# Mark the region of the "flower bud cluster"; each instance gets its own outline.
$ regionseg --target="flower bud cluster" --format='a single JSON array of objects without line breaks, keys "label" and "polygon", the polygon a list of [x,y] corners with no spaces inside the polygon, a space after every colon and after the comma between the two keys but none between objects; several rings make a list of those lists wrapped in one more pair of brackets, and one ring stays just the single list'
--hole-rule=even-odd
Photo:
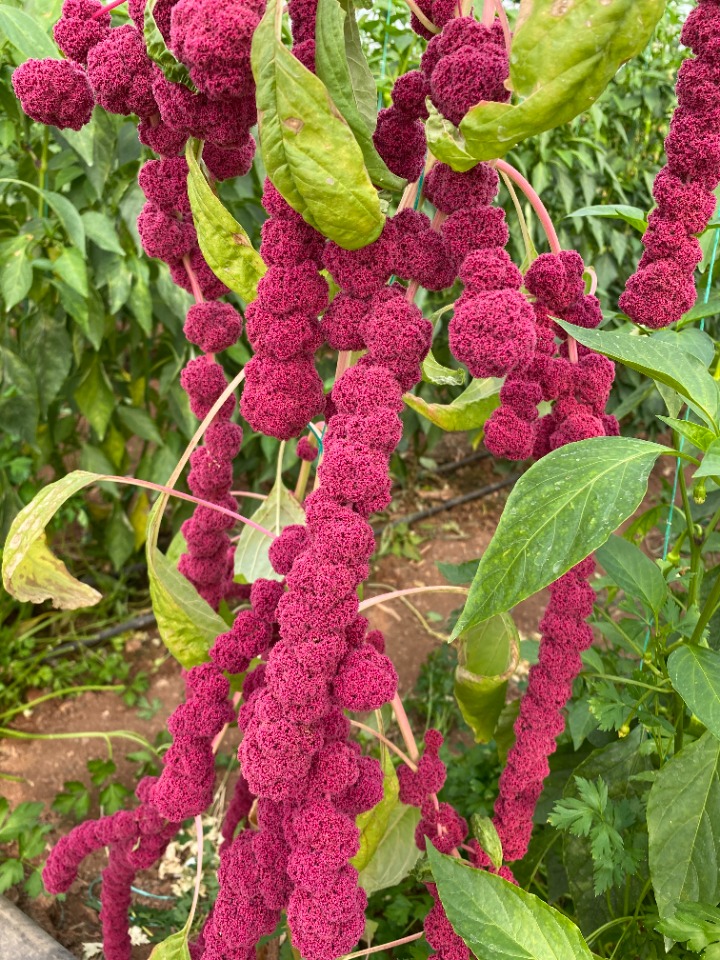
[{"label": "flower bud cluster", "polygon": [[317,316],[328,306],[328,285],[319,270],[325,240],[290,207],[270,182],[266,179],[263,195],[263,204],[270,215],[263,225],[260,252],[269,268],[258,284],[257,298],[246,310],[247,335],[256,353],[246,367],[246,379],[241,404],[242,414],[255,430],[285,441],[298,435],[314,417],[323,412],[325,405],[323,386],[314,364],[314,353],[325,341]]},{"label": "flower bud cluster", "polygon": [[673,115],[665,144],[667,164],[656,177],[652,193],[658,206],[650,215],[643,239],[645,250],[637,270],[628,281],[619,302],[620,308],[635,322],[653,329],[662,328],[678,320],[695,302],[694,272],[703,255],[696,235],[705,230],[715,209],[715,190],[720,182],[720,68],[717,63],[720,46],[720,4],[715,0],[701,0],[688,16],[680,39],[696,55],[681,63],[676,86],[678,106]]},{"label": "flower bud cluster", "polygon": [[[559,318],[582,327],[594,328],[602,321],[602,315],[597,297],[584,293],[584,262],[575,251],[562,251],[557,254],[542,254],[533,263],[522,281],[535,302],[528,305],[533,326],[533,350],[507,375],[500,393],[501,404],[486,423],[485,444],[494,455],[521,461],[533,455],[536,459],[569,442],[618,433],[617,420],[604,412],[614,377],[614,364],[606,358],[578,345],[578,363],[572,363],[568,357],[567,336],[552,319]],[[552,412],[539,419],[537,407],[541,401],[554,403]]]},{"label": "flower bud cluster", "polygon": [[538,663],[531,667],[527,689],[521,701],[519,715],[515,725],[516,740],[508,755],[507,762],[499,780],[499,794],[495,806],[494,823],[502,842],[504,858],[510,862],[526,855],[532,830],[534,810],[549,771],[548,759],[556,747],[556,739],[564,728],[563,710],[571,695],[573,682],[581,670],[581,652],[591,646],[593,637],[591,629],[585,621],[592,611],[595,595],[588,581],[594,570],[594,561],[590,556],[550,586],[550,600],[540,625],[541,638]]},{"label": "flower bud cluster", "polygon": [[509,75],[509,63],[502,28],[497,19],[490,30],[470,16],[457,16],[457,5],[449,0],[434,0],[423,5],[431,11],[429,15],[438,17],[435,25],[444,27],[439,35],[431,35],[413,15],[412,21],[415,31],[431,40],[421,60],[421,69],[408,72],[397,79],[392,90],[392,106],[380,111],[373,139],[377,150],[391,171],[411,181],[417,180],[423,170],[427,143],[422,121],[428,117],[426,98],[430,99],[439,112],[453,124],[458,124],[470,108],[482,101],[506,102],[511,94],[504,84]]},{"label": "flower bud cluster", "polygon": [[151,798],[156,782],[155,777],[147,777],[140,781],[136,790],[140,805],[133,811],[121,810],[110,816],[83,822],[60,840],[51,852],[43,870],[43,880],[48,891],[55,894],[66,893],[77,878],[80,865],[90,854],[105,847],[109,847],[109,860],[102,874],[101,911],[104,955],[110,960],[130,960],[132,952],[129,930],[129,913],[132,887],[137,871],[150,867],[162,856],[168,844],[178,831],[179,823],[166,821],[153,804]]}]

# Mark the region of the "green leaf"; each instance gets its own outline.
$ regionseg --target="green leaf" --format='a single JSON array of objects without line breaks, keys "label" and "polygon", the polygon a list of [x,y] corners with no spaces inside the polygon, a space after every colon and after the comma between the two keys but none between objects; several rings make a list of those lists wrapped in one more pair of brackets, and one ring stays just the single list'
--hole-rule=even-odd
[{"label": "green leaf", "polygon": [[116,225],[106,214],[92,210],[87,210],[81,215],[85,229],[86,236],[102,250],[124,256],[125,252],[118,239]]},{"label": "green leaf", "polygon": [[699,450],[706,451],[716,438],[716,434],[703,425],[687,420],[657,415],[659,419],[665,423],[699,449]]},{"label": "green leaf", "polygon": [[0,862],[0,894],[2,894],[14,885],[20,883],[24,878],[24,868],[21,862],[16,859],[8,859]]},{"label": "green leaf", "polygon": [[465,608],[453,631],[454,638],[467,628],[508,610],[558,578],[603,544],[617,527],[635,511],[645,494],[649,474],[658,456],[667,452],[667,447],[633,438],[601,437],[569,444],[548,454],[523,474],[512,489],[494,535],[480,562]]},{"label": "green leaf", "polygon": [[84,471],[75,471],[67,476],[49,485],[39,492],[29,504],[23,508],[12,523],[3,551],[2,572],[5,590],[18,600],[39,603],[50,598],[56,608],[69,610],[95,605],[101,598],[101,594],[72,576],[63,562],[54,556],[48,547],[44,529],[60,507],[77,491],[99,479],[98,475]]},{"label": "green leaf", "polygon": [[12,46],[16,48],[24,59],[33,58],[59,58],[59,53],[57,47],[39,23],[32,17],[20,9],[2,4],[0,8],[0,29]]},{"label": "green leaf", "polygon": [[149,960],[191,960],[187,941],[188,933],[184,927],[182,930],[172,935],[154,947],[150,955]]},{"label": "green leaf", "polygon": [[720,739],[720,652],[692,645],[684,645],[673,651],[668,660],[668,671],[673,687],[680,695],[688,707],[716,738]]},{"label": "green leaf", "polygon": [[714,439],[707,449],[700,465],[694,473],[694,477],[716,476],[720,475],[720,439]]},{"label": "green leaf", "polygon": [[[363,53],[354,14],[354,7],[351,2],[349,12],[336,0],[318,0],[315,41],[317,75],[325,85],[331,99],[351,129],[362,152],[370,179],[380,188],[391,190],[401,190],[406,181],[391,173],[375,148],[372,137],[375,128],[377,95],[374,82]],[[351,50],[353,68],[351,72]]]},{"label": "green leaf", "polygon": [[375,241],[382,230],[385,218],[381,210],[379,198],[366,169],[362,153],[351,130],[332,101],[322,81],[308,70],[283,46],[278,37],[282,14],[279,0],[272,0],[253,36],[251,61],[257,88],[258,117],[262,157],[270,179],[289,204],[312,226],[345,249],[357,249]]},{"label": "green leaf", "polygon": [[[682,902],[677,905],[673,916],[660,922],[656,928],[660,932],[666,936],[678,942],[687,942],[688,949],[699,953],[711,944],[717,943],[720,939],[720,910],[707,904],[687,902]],[[705,960],[711,960],[706,953]]]},{"label": "green leaf", "polygon": [[479,160],[489,160],[503,156],[524,139],[566,123],[593,105],[622,64],[643,50],[665,8],[665,0],[580,0],[560,5],[554,0],[534,0],[525,6],[515,26],[510,63],[510,87],[522,99],[518,104],[483,102],[472,108],[460,122],[460,132],[464,137],[468,153]]},{"label": "green leaf", "polygon": [[115,571],[120,571],[135,550],[135,533],[121,505],[116,502],[110,519],[105,523],[104,538],[104,544]]},{"label": "green leaf", "polygon": [[710,299],[707,303],[700,302],[683,315],[681,319],[676,326],[676,329],[680,329],[690,323],[715,315],[720,312],[720,298],[716,297]]},{"label": "green leaf", "polygon": [[609,540],[596,551],[596,556],[600,564],[606,572],[628,597],[639,599],[646,608],[658,616],[668,597],[667,584],[658,566],[634,544],[619,536],[611,536]]},{"label": "green leaf", "polygon": [[399,793],[399,782],[388,750],[383,748],[381,756],[381,763],[383,770],[383,797],[376,806],[356,818],[356,824],[360,831],[360,847],[358,853],[349,861],[358,871],[362,871],[372,860],[388,828],[391,814],[398,803]]},{"label": "green leaf", "polygon": [[451,585],[463,585],[471,583],[475,576],[480,561],[477,559],[463,562],[459,564],[453,564],[437,561],[436,565],[439,571],[448,581]]},{"label": "green leaf", "polygon": [[[39,816],[43,813],[44,805],[39,802],[22,802],[0,823],[0,843],[6,844],[18,840],[22,834],[36,826]],[[7,812],[7,803],[5,802],[3,811]]]},{"label": "green leaf", "polygon": [[64,196],[53,191],[42,189],[29,182],[12,178],[0,178],[0,183],[14,184],[30,190],[43,197],[50,207],[54,210],[62,224],[71,242],[84,254],[85,250],[85,230],[82,218],[71,201]]},{"label": "green leaf", "polygon": [[257,284],[267,269],[260,256],[254,249],[245,230],[226,209],[210,187],[201,170],[197,158],[197,141],[189,140],[186,155],[189,168],[188,191],[194,220],[198,235],[198,241],[204,257],[217,277],[247,302],[254,300],[257,292]]},{"label": "green leaf", "polygon": [[478,159],[468,152],[463,136],[457,128],[439,112],[428,98],[426,102],[429,113],[429,118],[425,127],[429,150],[438,160],[450,166],[453,170],[464,172],[477,165]]},{"label": "green leaf", "polygon": [[643,234],[647,228],[647,222],[644,211],[639,208],[622,204],[609,204],[585,207],[566,215],[566,218],[578,218],[590,216],[617,219],[621,219]]},{"label": "green leaf", "polygon": [[219,634],[227,631],[227,624],[198,593],[194,587],[156,547],[156,530],[160,520],[159,505],[163,502],[161,497],[155,502],[148,519],[148,536],[146,546],[146,553],[151,601],[161,639],[171,654],[186,669],[206,661],[209,649]]},{"label": "green leaf", "polygon": [[717,414],[719,397],[718,385],[701,361],[690,351],[684,349],[684,334],[675,333],[674,343],[668,339],[668,333],[672,335],[673,331],[661,331],[664,335],[657,344],[655,335],[648,336],[609,331],[583,329],[558,319],[560,326],[580,343],[670,387],[680,393],[692,408],[696,410],[710,426],[716,427],[715,418]]},{"label": "green leaf", "polygon": [[661,768],[651,788],[647,811],[650,874],[661,920],[671,916],[677,902],[683,900],[700,901],[715,905],[720,898],[720,779],[718,773],[720,758],[720,741],[707,731],[700,739],[687,746]]},{"label": "green leaf", "polygon": [[132,434],[141,438],[162,446],[163,440],[154,421],[147,411],[137,407],[131,407],[122,405],[117,407],[117,413],[118,417],[122,423]]},{"label": "green leaf", "polygon": [[33,272],[28,253],[28,249],[34,238],[27,234],[21,234],[0,245],[0,288],[6,311],[10,310],[26,297],[32,285]]},{"label": "green leaf", "polygon": [[466,381],[466,373],[464,369],[460,368],[454,369],[445,367],[437,361],[432,352],[433,351],[429,351],[427,356],[421,364],[423,381],[437,385],[463,386]]},{"label": "green leaf", "polygon": [[37,380],[37,387],[42,413],[46,415],[50,403],[56,399],[70,371],[72,364],[72,345],[62,319],[58,323],[42,312],[31,322],[26,321],[28,329],[27,338],[24,344],[24,353],[30,368],[43,372]]},{"label": "green leaf", "polygon": [[97,357],[91,364],[85,376],[76,390],[74,396],[80,410],[97,433],[101,441],[104,437],[116,404],[113,388],[108,378],[103,365]]},{"label": "green leaf", "polygon": [[407,393],[403,398],[406,405],[445,431],[463,431],[481,428],[499,404],[499,392],[503,381],[494,377],[485,379],[473,379],[467,388],[449,404],[441,404],[428,402],[420,397]]},{"label": "green leaf", "polygon": [[428,843],[428,856],[443,907],[453,928],[479,960],[591,960],[592,954],[577,927],[568,919],[543,901],[496,875],[470,867],[462,861],[439,853]]},{"label": "green leaf", "polygon": [[420,809],[398,802],[392,809],[386,829],[371,861],[359,874],[359,884],[370,896],[373,892],[397,885],[409,874],[420,856],[420,852],[415,844],[414,836],[416,827],[420,819]]},{"label": "green leaf", "polygon": [[519,658],[519,635],[514,622],[508,614],[501,614],[465,630],[457,637],[458,664],[455,671],[454,694],[464,720],[472,730],[477,743],[487,742],[492,739],[500,714],[504,708],[508,680],[517,666]]},{"label": "green leaf", "polygon": [[187,68],[179,62],[167,47],[164,39],[157,26],[154,15],[154,9],[158,0],[147,0],[144,11],[143,35],[148,56],[157,65],[168,80],[175,83],[181,83],[193,92],[198,92],[190,77]]},{"label": "green leaf", "polygon": [[[259,578],[270,579],[283,579],[273,570],[268,558],[268,553],[272,540],[266,535],[245,524],[236,547],[234,566],[235,576],[241,576],[250,583]],[[303,509],[292,494],[279,480],[273,487],[268,496],[251,518],[255,522],[278,535],[287,525],[304,523],[305,515]]]},{"label": "green leaf", "polygon": [[87,266],[84,256],[78,249],[69,247],[63,250],[59,257],[52,262],[53,270],[67,285],[82,297],[87,297],[89,292]]}]

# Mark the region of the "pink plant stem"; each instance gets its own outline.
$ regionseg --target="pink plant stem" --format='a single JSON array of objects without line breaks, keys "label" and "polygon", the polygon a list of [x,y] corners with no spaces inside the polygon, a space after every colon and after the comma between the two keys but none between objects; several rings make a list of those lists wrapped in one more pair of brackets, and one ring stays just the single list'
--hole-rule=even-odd
[{"label": "pink plant stem", "polygon": [[417,762],[419,758],[419,750],[405,710],[399,695],[396,693],[391,703],[401,734],[409,755],[413,762]]},{"label": "pink plant stem", "polygon": [[397,755],[413,772],[417,772],[417,765],[402,751],[391,741],[378,731],[371,727],[358,721],[350,719],[351,726],[360,729],[376,738]]},{"label": "pink plant stem", "polygon": [[463,587],[443,585],[429,586],[409,588],[390,592],[374,597],[368,598],[362,601],[359,606],[359,611],[365,610],[372,606],[405,596],[429,592],[452,593],[460,593],[467,596],[468,590]]},{"label": "pink plant stem", "polygon": [[204,302],[204,297],[196,275],[191,265],[190,258],[187,253],[183,258],[182,263],[188,275],[193,295],[197,303],[201,303]]},{"label": "pink plant stem", "polygon": [[120,6],[126,1],[124,0],[113,0],[109,3],[92,15],[91,19],[96,19],[104,13],[108,13]]},{"label": "pink plant stem", "polygon": [[495,0],[484,0],[483,6],[482,21],[481,20],[483,26],[489,29],[492,25],[495,15]]},{"label": "pink plant stem", "polygon": [[508,55],[510,55],[512,43],[512,35],[508,18],[503,6],[502,0],[494,0],[496,10],[501,22],[506,48]]},{"label": "pink plant stem", "polygon": [[204,836],[203,831],[202,816],[198,814],[195,818],[195,823],[197,839],[196,874],[193,898],[190,910],[186,924],[186,930],[190,932],[198,904],[202,877]]},{"label": "pink plant stem", "polygon": [[253,521],[235,512],[206,500],[175,490],[173,487],[133,478],[110,475],[98,475],[97,482],[106,481],[150,489],[188,501],[198,505],[207,507],[252,527],[262,533],[274,539],[276,535]]},{"label": "pink plant stem", "polygon": [[437,34],[441,32],[439,28],[425,15],[414,0],[405,0],[412,13],[414,13],[418,20],[432,33]]},{"label": "pink plant stem", "polygon": [[[506,161],[502,159],[496,159],[492,164],[502,172],[519,187],[530,203],[538,218],[546,234],[552,253],[557,254],[561,252],[561,246],[556,231],[549,214],[540,197],[528,181],[519,171]],[[568,337],[568,354],[571,363],[578,363],[577,345],[573,337]]]},{"label": "pink plant stem", "polygon": [[[213,754],[217,754],[218,751],[224,737],[230,725],[231,724],[225,724],[218,734],[213,739],[211,747]],[[236,691],[233,696],[232,701],[233,707],[236,709],[242,695],[242,691]]]},{"label": "pink plant stem", "polygon": [[237,491],[231,491],[231,495],[237,497],[241,497],[255,499],[263,501],[267,499],[267,495],[264,495],[248,491],[239,490]]},{"label": "pink plant stem", "polygon": [[345,955],[341,960],[355,960],[355,958],[363,957],[367,955],[383,951],[415,941],[421,938],[425,932],[419,932],[391,942],[371,947]]}]

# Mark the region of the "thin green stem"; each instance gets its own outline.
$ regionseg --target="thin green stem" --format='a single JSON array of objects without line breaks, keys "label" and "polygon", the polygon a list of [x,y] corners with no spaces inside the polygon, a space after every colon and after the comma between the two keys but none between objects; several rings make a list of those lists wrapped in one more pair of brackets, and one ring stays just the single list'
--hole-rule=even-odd
[{"label": "thin green stem", "polygon": [[[720,571],[717,577],[701,611],[700,615],[690,640],[690,644],[697,644],[701,637],[715,610],[720,602]],[[675,647],[680,644],[676,644]]]},{"label": "thin green stem", "polygon": [[691,571],[694,575],[691,580],[688,595],[688,603],[690,607],[697,602],[697,595],[699,579],[698,573],[701,562],[701,555],[700,548],[694,537],[694,524],[684,471],[680,468],[679,475],[679,482],[688,533],[691,556]]},{"label": "thin green stem", "polygon": [[111,738],[125,739],[140,745],[149,750],[158,758],[159,754],[154,746],[142,736],[131,731],[110,731],[106,732],[94,731],[82,731],[67,733],[45,734],[33,734],[4,727],[0,727],[0,739],[6,737],[11,739],[34,740],[67,740],[87,738],[102,739],[106,741],[109,749],[111,749]]},{"label": "thin green stem", "polygon": [[597,673],[584,674],[584,676],[607,680],[618,683],[640,687],[655,692],[662,692],[660,688],[670,681],[664,681],[659,685],[650,685],[645,683],[614,675],[601,674]]}]

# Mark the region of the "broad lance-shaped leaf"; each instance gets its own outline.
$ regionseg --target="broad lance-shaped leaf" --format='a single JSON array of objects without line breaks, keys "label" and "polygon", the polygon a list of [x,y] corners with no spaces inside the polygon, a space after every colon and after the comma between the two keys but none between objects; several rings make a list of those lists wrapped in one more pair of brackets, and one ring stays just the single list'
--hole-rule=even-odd
[{"label": "broad lance-shaped leaf", "polygon": [[584,329],[557,319],[559,325],[581,344],[676,390],[701,416],[710,426],[715,427],[720,395],[718,385],[703,363],[696,355],[697,343],[688,343],[689,350],[685,348],[685,334],[672,331],[660,331],[661,336],[654,335],[644,336],[622,332]]},{"label": "broad lance-shaped leaf", "polygon": [[464,138],[466,152],[480,160],[490,160],[505,154],[524,139],[567,122],[593,105],[621,65],[644,49],[665,9],[665,0],[570,0],[561,4],[554,0],[535,0],[527,4],[514,33],[510,64],[510,87],[522,99],[517,105],[483,102],[472,108],[460,122],[460,133]]},{"label": "broad lance-shaped leaf", "polygon": [[197,154],[199,142],[190,140],[185,151],[188,164],[188,193],[200,248],[206,261],[217,277],[247,303],[255,299],[259,281],[267,269],[258,252],[254,250],[248,235],[240,223],[230,214],[210,187],[198,163]]},{"label": "broad lance-shaped leaf", "polygon": [[227,630],[227,624],[198,593],[195,588],[157,548],[157,530],[162,516],[160,508],[164,500],[161,496],[155,503],[148,517],[146,551],[149,583],[152,605],[161,638],[168,650],[185,669],[208,660],[208,652],[218,635]]},{"label": "broad lance-shaped leaf", "polygon": [[650,875],[661,920],[671,916],[678,901],[700,901],[714,906],[720,899],[720,741],[710,732],[706,732],[700,739],[688,745],[661,768],[651,788],[647,810]]},{"label": "broad lance-shaped leaf", "polygon": [[381,763],[383,770],[383,797],[376,806],[356,818],[356,824],[360,832],[360,849],[350,862],[358,871],[362,871],[372,860],[387,830],[391,815],[399,800],[399,781],[388,750],[383,748],[381,759]]},{"label": "broad lance-shaped leaf", "polygon": [[445,431],[463,431],[481,428],[499,404],[499,391],[503,382],[496,378],[481,379],[473,379],[467,388],[454,400],[449,404],[429,403],[422,398],[412,394],[405,394],[403,399],[406,405]]},{"label": "broad lance-shaped leaf", "polygon": [[673,686],[688,707],[715,736],[720,740],[720,655],[718,651],[691,645],[683,645],[673,652],[668,659],[668,672]]},{"label": "broad lance-shaped leaf", "polygon": [[442,365],[435,357],[430,350],[421,365],[423,381],[437,385],[442,385],[463,386],[466,381],[466,371],[462,368],[448,368]]},{"label": "broad lance-shaped leaf", "polygon": [[519,635],[514,622],[508,614],[501,614],[484,622],[469,628],[457,638],[458,664],[455,673],[454,694],[463,717],[474,733],[476,742],[487,742],[492,739],[501,712],[504,706],[508,680],[517,665],[519,657]]},{"label": "broad lance-shaped leaf", "polygon": [[[259,578],[279,580],[283,578],[276,573],[270,564],[268,553],[272,540],[266,535],[246,524],[242,531],[235,550],[234,569],[235,575],[250,583]],[[289,490],[278,479],[266,499],[252,516],[253,521],[277,535],[288,525],[304,523],[305,516],[304,510]]]},{"label": "broad lance-shaped leaf", "polygon": [[55,557],[48,547],[45,528],[56,513],[70,497],[84,487],[101,480],[103,476],[85,471],[75,471],[43,488],[28,505],[21,510],[11,525],[4,548],[2,565],[3,583],[7,592],[20,601],[38,603],[50,599],[56,608],[70,610],[97,604],[103,597],[100,593],[71,575],[64,562]]},{"label": "broad lance-shaped leaf", "polygon": [[12,46],[25,58],[59,58],[59,52],[55,44],[37,20],[22,10],[3,3],[0,7],[0,34],[4,35]]},{"label": "broad lance-shaped leaf", "polygon": [[369,177],[361,150],[350,128],[331,99],[323,82],[308,70],[283,46],[278,37],[282,14],[278,0],[271,0],[253,36],[251,60],[257,88],[258,118],[262,156],[269,177],[288,203],[322,234],[346,249],[358,249],[377,239],[385,221],[378,195]]},{"label": "broad lance-shaped leaf", "polygon": [[193,92],[197,92],[186,67],[178,61],[168,48],[155,20],[154,11],[157,0],[147,0],[144,10],[143,35],[148,56],[157,65],[168,80],[175,83],[181,83]]},{"label": "broad lance-shaped leaf", "polygon": [[401,882],[413,868],[420,856],[420,852],[416,845],[414,836],[416,827],[420,819],[420,809],[397,802],[391,810],[386,829],[370,862],[360,871],[358,881],[360,886],[370,895],[376,891],[392,887]]},{"label": "broad lance-shaped leaf", "polygon": [[428,844],[428,857],[440,898],[450,923],[478,960],[592,960],[592,954],[578,928],[567,918],[537,897],[494,874],[472,867],[464,861],[438,853],[432,844]]},{"label": "broad lance-shaped leaf", "polygon": [[521,601],[547,586],[598,548],[639,505],[645,493],[649,474],[658,456],[669,451],[667,447],[633,438],[603,437],[572,443],[552,452],[534,464],[518,481],[511,492],[493,537],[481,560],[464,609],[453,631],[453,639],[471,626],[510,609]]},{"label": "broad lance-shaped leaf", "polygon": [[634,544],[619,536],[612,536],[596,553],[597,560],[606,572],[630,599],[638,598],[648,610],[657,615],[664,605],[668,595],[667,584],[658,566]]},{"label": "broad lance-shaped leaf", "polygon": [[361,47],[352,4],[349,14],[337,0],[319,0],[316,21],[316,74],[325,85],[333,102],[349,125],[362,152],[370,179],[380,188],[398,191],[402,189],[406,181],[391,173],[375,148],[372,138],[376,123],[376,107],[377,95],[374,80],[370,72]]},{"label": "broad lance-shaped leaf", "polygon": [[155,945],[150,955],[149,960],[191,960],[188,944],[188,930],[184,928]]}]

